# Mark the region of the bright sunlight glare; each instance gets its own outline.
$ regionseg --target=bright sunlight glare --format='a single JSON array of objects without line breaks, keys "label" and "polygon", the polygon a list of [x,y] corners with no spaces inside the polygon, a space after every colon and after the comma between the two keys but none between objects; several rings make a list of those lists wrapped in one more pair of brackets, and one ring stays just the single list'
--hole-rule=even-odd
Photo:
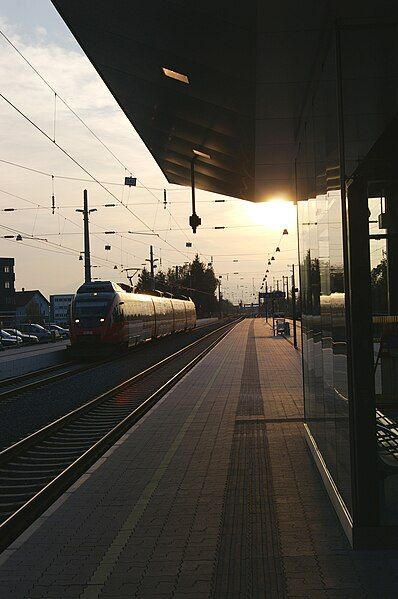
[{"label": "bright sunlight glare", "polygon": [[262,224],[268,229],[275,230],[287,228],[288,229],[296,226],[296,206],[291,202],[280,199],[276,199],[265,202],[257,203],[245,202],[245,209],[247,217],[256,224]]}]

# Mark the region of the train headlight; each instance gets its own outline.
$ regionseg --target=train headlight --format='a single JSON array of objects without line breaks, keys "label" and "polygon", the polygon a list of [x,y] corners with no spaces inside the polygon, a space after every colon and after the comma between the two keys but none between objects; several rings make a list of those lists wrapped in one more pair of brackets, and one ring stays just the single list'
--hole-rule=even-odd
[{"label": "train headlight", "polygon": [[75,319],[75,323],[79,323],[81,321],[79,319]]},{"label": "train headlight", "polygon": [[100,322],[104,322],[106,320],[104,318],[100,318]]}]

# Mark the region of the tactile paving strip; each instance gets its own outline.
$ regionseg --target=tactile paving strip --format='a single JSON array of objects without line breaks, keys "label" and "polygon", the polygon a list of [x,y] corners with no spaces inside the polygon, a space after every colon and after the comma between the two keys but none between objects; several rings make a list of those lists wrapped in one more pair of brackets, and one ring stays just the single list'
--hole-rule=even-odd
[{"label": "tactile paving strip", "polygon": [[223,597],[245,597],[249,599],[268,597],[284,597],[286,593],[281,561],[273,494],[272,478],[262,396],[259,375],[256,349],[252,323],[250,327],[246,349],[244,366],[236,417],[225,494],[219,547],[213,583],[213,596],[218,598]]}]

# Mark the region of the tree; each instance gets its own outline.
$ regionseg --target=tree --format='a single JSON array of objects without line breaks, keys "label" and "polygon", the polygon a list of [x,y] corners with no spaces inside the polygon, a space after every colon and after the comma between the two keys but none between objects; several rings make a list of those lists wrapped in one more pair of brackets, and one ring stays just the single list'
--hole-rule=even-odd
[{"label": "tree", "polygon": [[373,314],[387,314],[388,310],[387,293],[387,259],[383,257],[381,261],[371,272],[371,288],[372,294]]},{"label": "tree", "polygon": [[[167,273],[160,271],[155,275],[155,289],[164,292],[169,292],[176,296],[180,295],[191,297],[195,304],[197,312],[199,316],[209,316],[219,313],[218,304],[215,294],[217,289],[218,281],[212,268],[207,266],[201,262],[197,254],[191,264],[187,262],[182,265],[176,267],[168,270]],[[139,276],[137,290],[146,291],[153,289],[153,282],[149,272],[144,268]],[[230,312],[230,306],[226,305],[225,312]]]},{"label": "tree", "polygon": [[26,318],[30,321],[39,324],[43,324],[43,319],[41,313],[39,304],[34,300],[31,300],[28,304],[26,310]]},{"label": "tree", "polygon": [[152,290],[153,288],[153,283],[152,278],[148,270],[144,267],[139,276],[137,286],[137,290],[144,291]]},{"label": "tree", "polygon": [[167,279],[167,275],[163,272],[162,271],[158,271],[155,276],[155,289],[164,292],[169,292],[169,284]]},{"label": "tree", "polygon": [[182,279],[180,279],[180,284],[187,288],[187,294],[191,297],[195,304],[197,312],[199,316],[209,315],[218,313],[217,302],[215,295],[218,283],[217,279],[214,274],[212,267],[207,267],[200,261],[198,253],[192,262],[184,272]]}]

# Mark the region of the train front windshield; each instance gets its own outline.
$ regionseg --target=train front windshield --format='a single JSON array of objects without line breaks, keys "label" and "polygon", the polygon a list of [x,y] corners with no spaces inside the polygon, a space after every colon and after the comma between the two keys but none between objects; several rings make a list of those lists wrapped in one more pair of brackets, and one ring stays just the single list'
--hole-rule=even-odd
[{"label": "train front windshield", "polygon": [[80,298],[75,300],[73,307],[73,318],[75,322],[80,322],[82,326],[93,326],[93,325],[104,321],[110,305],[110,301],[105,301],[101,299],[86,299]]}]

